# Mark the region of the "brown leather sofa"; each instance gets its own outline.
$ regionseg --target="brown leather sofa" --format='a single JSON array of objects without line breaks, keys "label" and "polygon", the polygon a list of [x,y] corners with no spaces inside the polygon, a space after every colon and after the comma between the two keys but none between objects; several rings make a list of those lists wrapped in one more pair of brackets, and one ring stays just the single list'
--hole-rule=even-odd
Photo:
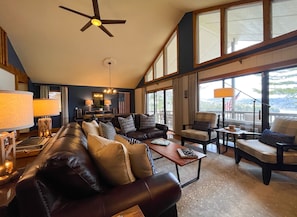
[{"label": "brown leather sofa", "polygon": [[[117,130],[117,133],[122,134],[128,137],[136,139],[141,141],[143,140],[155,138],[163,138],[167,139],[167,136],[168,126],[164,124],[155,123],[153,127],[145,129],[141,129],[140,124],[140,116],[141,114],[132,113],[130,114],[123,114],[115,115],[115,117],[113,117],[111,121],[114,126]],[[123,117],[125,118],[129,116],[130,115],[131,115],[134,121],[136,131],[126,133],[122,133],[120,124],[118,120],[119,117]]]},{"label": "brown leather sofa", "polygon": [[83,216],[98,217],[109,217],[119,212],[135,205],[139,206],[146,217],[169,216],[177,216],[176,203],[181,198],[181,188],[176,178],[170,173],[158,173],[131,183],[119,186],[112,186],[100,176],[87,150],[87,140],[80,126],[75,123],[71,123],[61,129],[57,134],[53,142],[46,147],[35,160],[34,162],[27,167],[16,185],[16,197],[10,205],[7,211],[15,210],[9,216],[37,217],[79,217]]}]

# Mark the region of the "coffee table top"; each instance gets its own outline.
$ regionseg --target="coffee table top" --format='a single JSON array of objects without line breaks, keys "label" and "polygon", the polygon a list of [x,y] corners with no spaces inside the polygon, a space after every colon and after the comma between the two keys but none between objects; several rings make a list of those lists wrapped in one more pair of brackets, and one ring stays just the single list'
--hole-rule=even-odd
[{"label": "coffee table top", "polygon": [[151,144],[151,140],[146,140],[142,142],[144,142],[148,145],[150,149],[156,152],[162,156],[166,158],[179,165],[179,166],[183,166],[198,160],[202,158],[206,157],[206,155],[197,151],[193,150],[198,157],[199,158],[181,158],[178,153],[177,150],[179,148],[185,148],[185,147],[170,141],[170,144],[166,146]]}]

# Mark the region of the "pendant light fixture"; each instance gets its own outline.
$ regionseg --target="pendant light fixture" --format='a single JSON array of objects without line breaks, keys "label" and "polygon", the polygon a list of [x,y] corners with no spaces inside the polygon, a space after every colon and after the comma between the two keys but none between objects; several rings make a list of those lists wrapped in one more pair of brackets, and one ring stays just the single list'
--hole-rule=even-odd
[{"label": "pendant light fixture", "polygon": [[109,94],[116,94],[117,92],[117,90],[111,87],[111,65],[114,65],[115,64],[115,60],[111,58],[108,58],[104,59],[104,65],[108,67],[109,75],[109,87],[103,90],[104,93]]}]

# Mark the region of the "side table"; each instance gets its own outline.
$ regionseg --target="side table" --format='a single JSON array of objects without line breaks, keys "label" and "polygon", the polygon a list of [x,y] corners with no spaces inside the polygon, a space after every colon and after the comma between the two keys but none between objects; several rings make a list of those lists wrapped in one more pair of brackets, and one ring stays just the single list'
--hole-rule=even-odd
[{"label": "side table", "polygon": [[[228,139],[229,135],[231,135],[233,136],[234,150],[234,157],[236,153],[235,147],[236,149],[236,139],[240,136],[245,135],[243,134],[254,135],[259,135],[259,133],[246,131],[244,130],[238,129],[240,128],[235,128],[235,131],[231,131],[225,128],[218,128],[220,129],[216,129],[217,135],[217,147],[219,144],[219,134],[222,133],[223,135],[223,146],[225,146],[225,151],[223,153],[227,152],[228,150]],[[227,137],[226,141],[226,145],[225,142],[225,133]],[[219,153],[221,153],[221,152],[219,150]]]},{"label": "side table", "polygon": [[112,216],[113,217],[145,217],[138,205],[136,205],[132,207],[118,213]]}]

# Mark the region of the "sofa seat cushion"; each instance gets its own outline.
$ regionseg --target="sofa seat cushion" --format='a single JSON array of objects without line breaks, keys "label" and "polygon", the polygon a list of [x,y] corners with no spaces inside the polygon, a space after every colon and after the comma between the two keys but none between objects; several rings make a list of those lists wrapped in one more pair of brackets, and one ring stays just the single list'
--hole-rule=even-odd
[{"label": "sofa seat cushion", "polygon": [[151,127],[153,128],[149,128],[141,130],[140,131],[146,134],[147,139],[162,137],[164,136],[164,131],[159,129],[155,127]]},{"label": "sofa seat cushion", "polygon": [[[270,163],[274,164],[277,163],[277,159],[276,148],[270,145],[265,144],[256,139],[246,140],[242,139],[238,139],[236,143],[237,148],[255,157],[261,161],[266,163]],[[287,164],[297,164],[297,151],[291,150],[290,150],[283,153],[284,159],[284,163]]]},{"label": "sofa seat cushion", "polygon": [[98,169],[100,173],[106,180],[108,182],[113,186],[122,185],[130,183],[135,181],[135,178],[132,172],[131,167],[129,156],[127,149],[122,143],[107,139],[93,134],[88,134],[88,145],[89,151],[96,164]]},{"label": "sofa seat cushion", "polygon": [[90,156],[81,141],[79,137],[63,137],[56,140],[55,145],[51,149],[53,150],[49,156],[46,156],[45,164],[39,169],[38,174],[53,186],[57,190],[63,192],[67,196],[76,198],[80,198],[86,196],[94,195],[102,190],[102,186],[98,176],[96,168],[91,160]]},{"label": "sofa seat cushion", "polygon": [[154,166],[149,147],[144,143],[142,143],[139,141],[136,143],[131,144],[124,136],[118,134],[115,136],[115,140],[123,144],[127,148],[129,155],[131,166],[132,171],[135,177],[139,179],[144,178],[148,176],[150,176],[154,174]]},{"label": "sofa seat cushion", "polygon": [[[208,133],[207,131],[203,131],[192,129],[185,129],[187,130],[182,130],[181,132],[181,136],[187,138],[193,139],[201,141],[208,141]],[[211,139],[215,139],[217,137],[217,133],[215,132],[211,132]]]},{"label": "sofa seat cushion", "polygon": [[144,140],[148,139],[146,132],[138,131],[135,131],[131,132],[124,134],[128,137],[133,138],[139,140]]}]

